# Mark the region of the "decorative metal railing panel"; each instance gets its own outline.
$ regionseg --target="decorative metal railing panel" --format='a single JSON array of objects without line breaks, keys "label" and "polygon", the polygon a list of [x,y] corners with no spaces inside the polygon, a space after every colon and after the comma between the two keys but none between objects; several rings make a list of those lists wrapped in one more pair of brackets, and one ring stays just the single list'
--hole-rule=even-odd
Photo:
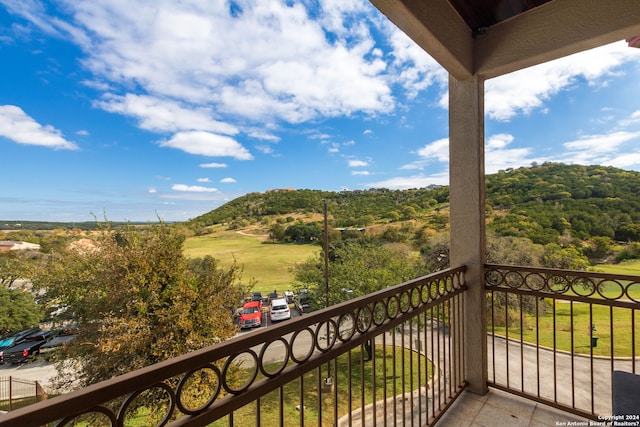
[{"label": "decorative metal railing panel", "polygon": [[586,417],[597,419],[598,415],[610,416],[612,412],[611,403],[611,373],[616,369],[635,373],[638,367],[638,354],[637,343],[640,301],[640,277],[591,272],[497,265],[485,265],[485,284],[487,295],[489,334],[489,385]]},{"label": "decorative metal railing panel", "polygon": [[281,323],[239,335],[233,339],[30,406],[0,417],[2,426],[37,426],[52,422],[59,426],[76,424],[116,426],[133,425],[183,426],[268,424],[291,425],[293,419],[300,425],[349,425],[354,422],[370,425],[394,425],[404,419],[423,425],[435,422],[464,388],[462,319],[463,315],[464,267],[459,267],[432,274]]}]

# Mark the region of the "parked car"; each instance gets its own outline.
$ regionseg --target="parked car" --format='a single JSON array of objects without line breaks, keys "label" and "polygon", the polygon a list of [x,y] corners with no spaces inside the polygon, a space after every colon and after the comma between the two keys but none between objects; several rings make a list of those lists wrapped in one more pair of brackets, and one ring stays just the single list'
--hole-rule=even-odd
[{"label": "parked car", "polygon": [[296,308],[300,313],[301,315],[307,313],[311,312],[318,309],[318,305],[312,295],[306,292],[299,292],[297,299],[294,304]]},{"label": "parked car", "polygon": [[273,300],[277,299],[278,297],[277,291],[274,290],[274,291],[268,294],[268,303],[269,303]]},{"label": "parked car", "polygon": [[258,301],[262,302],[263,298],[261,292],[253,292],[252,294],[251,301]]},{"label": "parked car", "polygon": [[62,351],[66,351],[67,345],[76,338],[78,331],[77,327],[75,325],[63,329],[54,334],[55,336],[49,341],[45,343],[41,346],[39,350],[39,354],[45,358],[46,360],[50,360],[54,354]]},{"label": "parked car", "polygon": [[290,308],[285,299],[279,298],[281,299],[275,299],[271,300],[270,310],[269,315],[270,313],[270,318],[272,322],[276,321],[287,320],[291,318]]},{"label": "parked car", "polygon": [[31,356],[39,355],[39,348],[51,339],[52,333],[50,330],[36,332],[26,337],[23,342],[7,349],[3,353],[3,359],[5,363],[17,364],[26,362]]},{"label": "parked car", "polygon": [[241,329],[248,328],[257,327],[261,326],[262,322],[262,301],[261,300],[257,301],[251,301],[244,304],[241,314],[240,313],[239,325]]},{"label": "parked car", "polygon": [[19,344],[23,342],[27,336],[28,336],[41,330],[37,327],[23,330],[15,334],[0,340],[0,363],[4,363],[4,351],[7,349]]},{"label": "parked car", "polygon": [[284,296],[288,303],[290,304],[294,302],[294,293],[291,291],[288,290],[284,292]]}]

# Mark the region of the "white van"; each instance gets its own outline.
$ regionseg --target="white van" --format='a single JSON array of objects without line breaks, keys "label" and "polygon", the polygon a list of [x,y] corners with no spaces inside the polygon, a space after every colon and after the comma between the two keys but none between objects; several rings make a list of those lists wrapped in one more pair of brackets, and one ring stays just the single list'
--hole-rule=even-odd
[{"label": "white van", "polygon": [[278,298],[280,299],[275,299],[271,301],[270,308],[270,318],[272,322],[277,321],[286,320],[291,318],[290,308],[286,300],[282,298]]}]

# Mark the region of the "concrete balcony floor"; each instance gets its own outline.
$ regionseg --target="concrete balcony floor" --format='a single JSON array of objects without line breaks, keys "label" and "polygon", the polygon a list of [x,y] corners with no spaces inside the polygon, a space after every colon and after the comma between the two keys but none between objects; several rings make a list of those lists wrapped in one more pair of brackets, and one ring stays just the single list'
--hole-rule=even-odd
[{"label": "concrete balcony floor", "polygon": [[481,396],[465,390],[462,394],[439,421],[435,427],[536,427],[570,425],[568,422],[584,422],[588,424],[589,420],[536,402],[495,389],[489,389],[488,394]]}]

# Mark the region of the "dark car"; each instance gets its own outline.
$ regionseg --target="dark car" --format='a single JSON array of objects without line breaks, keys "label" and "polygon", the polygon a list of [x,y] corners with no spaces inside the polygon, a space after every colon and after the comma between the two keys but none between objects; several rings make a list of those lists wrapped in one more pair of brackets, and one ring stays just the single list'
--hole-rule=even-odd
[{"label": "dark car", "polygon": [[26,362],[30,357],[39,354],[39,348],[52,338],[52,332],[48,330],[46,331],[40,331],[27,336],[24,341],[3,351],[3,359],[5,363],[18,364]]},{"label": "dark car", "polygon": [[78,331],[77,327],[73,326],[61,330],[54,334],[54,338],[42,345],[39,350],[39,355],[43,356],[46,360],[50,360],[55,353],[61,352],[66,350],[68,344],[76,338]]},{"label": "dark car", "polygon": [[5,350],[21,343],[25,340],[26,337],[39,331],[40,331],[40,328],[30,328],[21,331],[10,336],[4,338],[0,340],[0,363],[4,363],[3,356]]},{"label": "dark car", "polygon": [[312,295],[306,292],[299,292],[297,299],[294,304],[297,309],[301,315],[307,313],[311,312],[318,309],[319,307],[317,303]]}]

